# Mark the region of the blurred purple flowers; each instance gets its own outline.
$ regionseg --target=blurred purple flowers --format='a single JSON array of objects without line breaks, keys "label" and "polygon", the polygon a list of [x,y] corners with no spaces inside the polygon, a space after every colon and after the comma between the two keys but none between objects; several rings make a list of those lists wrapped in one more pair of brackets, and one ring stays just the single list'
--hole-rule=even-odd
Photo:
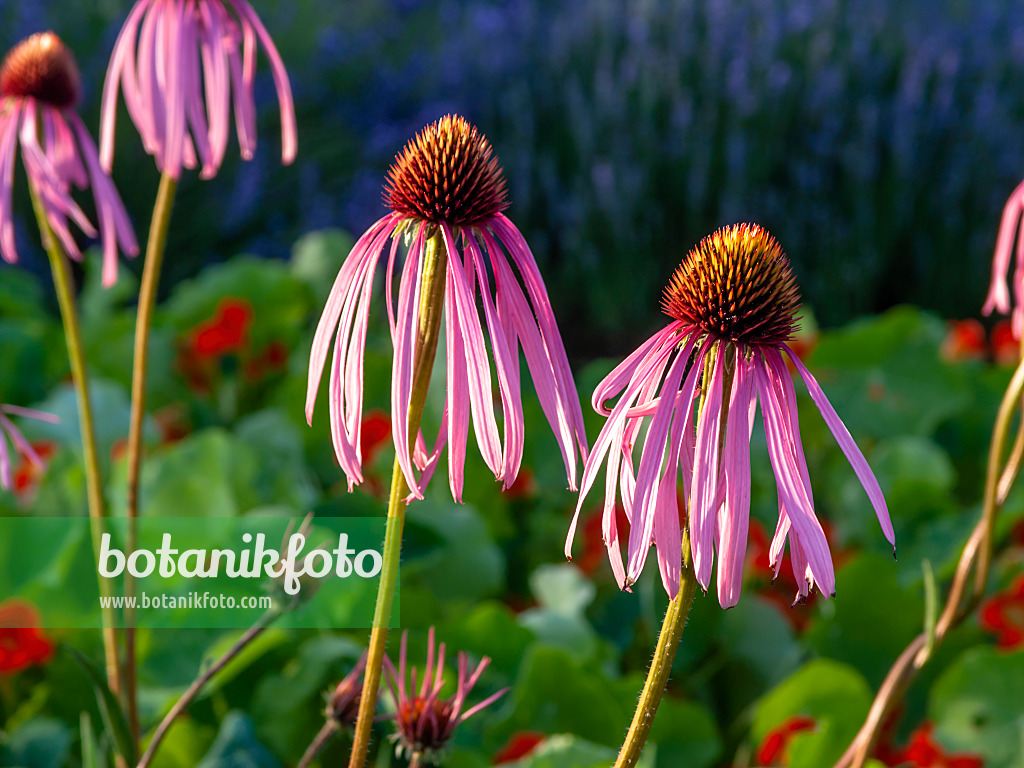
[{"label": "blurred purple flowers", "polygon": [[457,726],[504,695],[509,689],[502,689],[472,707],[465,708],[469,694],[491,661],[485,656],[471,673],[467,655],[461,650],[458,654],[458,680],[454,696],[442,700],[440,693],[444,686],[445,643],[439,644],[435,663],[434,630],[431,626],[428,636],[428,653],[420,684],[417,691],[417,669],[412,667],[407,684],[407,631],[402,633],[398,670],[385,655],[384,663],[395,707],[394,716],[398,730],[396,737],[399,754],[404,754],[411,759],[418,758],[428,760],[448,742]]},{"label": "blurred purple flowers", "polygon": [[[375,270],[390,242],[386,271],[387,305],[394,351],[392,375],[392,432],[399,462],[412,497],[422,498],[443,449],[448,446],[449,483],[454,498],[461,501],[466,447],[471,414],[477,443],[488,467],[507,489],[517,477],[523,453],[524,427],[520,377],[520,347],[525,356],[542,407],[560,445],[570,486],[576,487],[576,450],[586,455],[586,441],[578,395],[542,278],[526,240],[502,211],[508,206],[503,175],[486,138],[460,116],[444,118],[426,128],[398,155],[389,175],[386,202],[393,211],[378,221],[358,240],[338,274],[315,334],[310,361],[305,415],[311,421],[322,374],[334,336],[334,351],[329,380],[330,422],[335,451],[351,487],[363,481],[361,447],[364,351]],[[443,301],[447,396],[436,443],[429,453],[422,432],[410,436],[408,426],[415,362],[421,350],[418,317],[425,290],[422,275],[428,239],[441,235],[447,254]],[[482,305],[496,371],[503,416],[504,445],[499,434],[492,391],[492,376],[478,305]],[[404,238],[409,244],[394,308],[392,285],[399,243]]]},{"label": "blurred purple flowers", "polygon": [[293,162],[297,147],[297,131],[292,94],[287,72],[270,35],[246,0],[138,0],[127,18],[114,47],[104,89],[102,107],[101,152],[103,166],[109,170],[113,161],[117,92],[121,88],[130,115],[143,140],[146,151],[153,155],[160,171],[178,179],[182,167],[201,167],[202,178],[214,177],[225,156],[229,134],[230,110],[234,107],[236,128],[243,159],[251,159],[257,146],[254,89],[257,39],[268,56],[281,110],[283,163]]},{"label": "blurred purple flowers", "polygon": [[[696,246],[680,265],[665,293],[664,309],[675,320],[647,340],[598,385],[591,400],[596,411],[608,417],[584,469],[579,501],[566,543],[566,556],[570,556],[578,515],[602,464],[607,463],[603,532],[616,582],[627,588],[639,578],[651,544],[655,543],[663,586],[672,598],[678,592],[681,569],[681,525],[676,488],[681,475],[687,497],[687,518],[696,580],[707,590],[716,549],[718,555],[717,590],[722,607],[735,606],[740,593],[750,511],[750,441],[757,404],[760,400],[769,453],[778,485],[779,518],[769,557],[777,574],[787,537],[800,598],[816,585],[827,597],[835,592],[834,570],[826,538],[814,511],[811,487],[800,438],[795,391],[781,351],[787,352],[869,496],[887,540],[895,540],[882,492],[866,461],[812,375],[786,344],[792,334],[800,296],[787,258],[771,235],[757,226],[742,224],[719,230]],[[615,515],[616,493],[620,493],[630,525],[627,564],[623,564]],[[634,472],[633,449],[649,416],[639,467]],[[606,400],[622,392],[614,408],[605,407]]]},{"label": "blurred purple flowers", "polygon": [[29,461],[41,468],[43,461],[8,416],[13,415],[57,424],[60,420],[54,415],[36,410],[10,405],[0,405],[0,488],[7,490],[11,489],[12,485],[11,469],[12,465],[10,449],[7,444],[7,438],[11,441],[15,450],[19,452]]},{"label": "blurred purple flowers", "polygon": [[[72,54],[55,34],[47,32],[33,35],[11,50],[0,69],[0,253],[7,262],[17,262],[12,215],[13,186],[17,149],[20,144],[26,174],[55,235],[69,256],[81,260],[81,253],[68,225],[69,218],[88,237],[101,237],[103,253],[102,281],[106,287],[116,282],[118,248],[132,257],[139,251],[132,227],[113,182],[101,167],[93,139],[74,110],[80,91],[79,72]],[[92,187],[98,218],[99,232],[70,195],[72,185],[80,189]]]}]

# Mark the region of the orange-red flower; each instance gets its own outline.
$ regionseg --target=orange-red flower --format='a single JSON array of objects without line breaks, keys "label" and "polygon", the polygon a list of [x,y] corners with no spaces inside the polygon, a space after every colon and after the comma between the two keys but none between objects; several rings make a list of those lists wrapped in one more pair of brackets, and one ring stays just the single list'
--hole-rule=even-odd
[{"label": "orange-red flower", "polygon": [[816,725],[815,719],[805,715],[793,715],[767,733],[761,742],[756,752],[757,765],[766,766],[788,766],[788,745],[795,734],[814,729]]},{"label": "orange-red flower", "polygon": [[41,619],[37,610],[30,603],[16,599],[9,599],[0,604],[0,674],[15,674],[33,665],[41,665],[47,663],[52,656],[54,649],[53,641],[44,634],[40,627]]},{"label": "orange-red flower", "polygon": [[940,350],[942,357],[949,361],[958,361],[972,359],[980,360],[985,358],[987,349],[985,329],[979,321],[973,318],[964,320],[950,320],[947,324],[947,333],[943,340]]},{"label": "orange-red flower", "polygon": [[982,627],[996,635],[996,643],[999,648],[1006,650],[1014,650],[1024,646],[1024,574],[1016,579],[1009,589],[990,598],[981,605],[979,612],[979,622]]},{"label": "orange-red flower", "polygon": [[494,756],[493,765],[500,765],[514,762],[531,754],[546,737],[543,733],[531,731],[522,731],[512,734],[508,741]]},{"label": "orange-red flower", "polygon": [[947,754],[944,749],[933,737],[934,724],[926,721],[915,730],[905,748],[879,758],[888,765],[919,768],[984,768],[984,762],[980,756],[968,753],[956,754]]}]

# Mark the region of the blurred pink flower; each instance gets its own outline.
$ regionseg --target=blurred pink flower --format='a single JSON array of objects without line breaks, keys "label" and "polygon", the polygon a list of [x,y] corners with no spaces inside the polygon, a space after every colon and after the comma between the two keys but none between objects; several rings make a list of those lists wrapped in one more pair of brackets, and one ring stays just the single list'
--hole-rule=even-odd
[{"label": "blurred pink flower", "polygon": [[[547,293],[535,260],[521,232],[501,213],[508,205],[503,175],[487,139],[460,116],[448,116],[430,125],[408,143],[391,168],[384,201],[393,211],[375,223],[356,243],[337,276],[314,337],[310,360],[306,407],[307,420],[311,423],[320,382],[334,336],[334,353],[329,379],[330,420],[334,448],[351,487],[363,481],[360,431],[364,382],[363,367],[370,302],[376,269],[390,241],[386,271],[387,307],[394,349],[391,400],[392,432],[400,465],[414,498],[422,498],[443,449],[448,446],[449,482],[454,499],[461,500],[470,415],[483,459],[507,490],[515,482],[523,455],[524,427],[520,374],[521,347],[542,407],[560,446],[570,486],[576,487],[576,447],[586,457],[586,439],[578,396]],[[428,454],[422,432],[411,437],[407,430],[418,338],[418,310],[421,299],[421,275],[428,237],[439,230],[448,252],[444,300],[447,389],[446,403],[434,449]],[[489,333],[503,415],[504,446],[500,437],[492,395],[492,377],[478,303]],[[409,243],[395,309],[392,284],[401,239]]]},{"label": "blurred pink flower", "polygon": [[485,656],[470,674],[467,654],[458,652],[458,679],[455,693],[451,698],[443,699],[439,695],[444,685],[445,643],[439,643],[435,667],[434,630],[431,626],[428,636],[428,652],[426,666],[417,692],[417,669],[412,667],[409,680],[406,686],[407,631],[402,634],[398,670],[385,655],[384,663],[396,711],[394,715],[398,732],[396,736],[399,753],[410,757],[420,755],[429,758],[447,743],[457,726],[504,695],[509,689],[502,689],[470,708],[465,708],[469,694],[491,661]]},{"label": "blurred pink flower", "polygon": [[109,171],[113,161],[117,94],[120,86],[130,115],[143,140],[146,151],[155,157],[158,169],[178,179],[182,167],[193,168],[200,164],[202,178],[214,177],[224,159],[229,136],[230,111],[233,103],[237,133],[243,159],[251,159],[257,144],[254,87],[257,39],[262,45],[270,63],[280,105],[282,129],[282,159],[285,164],[293,162],[297,148],[296,120],[290,83],[283,62],[266,28],[246,0],[138,0],[129,14],[114,47],[104,89],[102,104],[101,153],[103,166]]},{"label": "blurred pink flower", "polygon": [[[1011,316],[1013,336],[1019,340],[1024,326],[1024,236],[1024,181],[1011,194],[1004,208],[997,237],[992,266],[992,278],[988,295],[982,310],[985,315],[989,315],[994,311]],[[1016,260],[1012,278],[1012,302],[1011,297],[1011,286],[1006,282],[1015,250]]]},{"label": "blurred pink flower", "polygon": [[59,423],[59,418],[51,414],[31,409],[10,405],[0,405],[0,488],[7,490],[12,489],[11,454],[7,444],[7,437],[12,442],[15,449],[30,462],[40,469],[44,466],[43,460],[10,419],[7,415],[21,416],[51,423]]},{"label": "blurred pink flower", "polygon": [[98,232],[69,193],[72,185],[80,189],[92,188],[98,214],[99,234],[103,249],[103,285],[108,286],[116,282],[118,247],[129,256],[137,255],[138,248],[133,229],[113,183],[101,167],[93,139],[73,109],[79,98],[80,78],[75,58],[54,33],[33,34],[10,51],[0,67],[0,252],[9,263],[17,262],[12,215],[12,197],[17,145],[21,147],[23,161],[30,185],[38,195],[50,226],[69,256],[81,260],[80,250],[68,227],[69,217],[87,237],[96,237]]},{"label": "blurred pink flower", "polygon": [[[617,366],[596,388],[591,403],[607,420],[585,465],[577,509],[565,544],[568,558],[581,509],[602,465],[607,463],[603,532],[614,575],[621,586],[628,589],[641,575],[651,543],[656,544],[662,583],[672,598],[678,591],[681,567],[681,536],[676,489],[680,471],[688,496],[688,524],[695,574],[703,589],[708,589],[715,550],[718,554],[717,589],[722,607],[736,605],[741,587],[750,509],[750,439],[759,398],[769,453],[778,485],[779,521],[769,555],[777,575],[787,537],[800,598],[816,585],[827,596],[834,594],[834,571],[826,537],[815,514],[797,418],[796,394],[782,354],[786,351],[869,496],[888,541],[895,540],[882,492],[866,461],[812,375],[788,346],[800,297],[788,260],[774,239],[760,226],[741,224],[721,229],[703,240],[686,256],[665,292],[664,311],[675,319]],[[629,521],[628,562],[623,564],[615,515],[616,495],[620,495]],[[647,417],[651,417],[638,468],[634,473],[633,450]],[[610,410],[604,402],[621,392],[620,400]]]}]

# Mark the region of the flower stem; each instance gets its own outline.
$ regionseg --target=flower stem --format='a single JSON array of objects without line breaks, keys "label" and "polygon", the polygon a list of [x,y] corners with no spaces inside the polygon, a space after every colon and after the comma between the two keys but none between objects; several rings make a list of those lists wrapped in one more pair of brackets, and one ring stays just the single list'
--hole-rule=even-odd
[{"label": "flower stem", "polygon": [[688,529],[684,528],[682,544],[683,567],[681,573],[680,588],[675,598],[669,603],[647,678],[629,729],[615,764],[615,768],[628,768],[636,765],[644,746],[667,683],[681,636],[695,596],[697,583],[692,564]]},{"label": "flower stem", "polygon": [[[31,197],[43,244],[49,259],[62,320],[77,403],[83,454],[91,532],[95,554],[98,558],[104,526],[105,509],[100,464],[95,435],[94,419],[77,307],[69,264],[53,233],[37,190],[30,184]],[[107,681],[112,694],[119,696],[122,690],[113,608],[101,606],[101,619]],[[108,579],[98,577],[100,597],[110,597],[111,589]]]},{"label": "flower stem", "polygon": [[[362,768],[365,764],[381,676],[388,628],[398,573],[406,504],[409,489],[396,455],[393,471],[387,518],[381,574],[368,650],[366,668],[348,768]],[[414,444],[422,418],[439,337],[443,312],[448,253],[440,230],[436,230],[426,241],[422,267],[418,333],[408,423],[409,444]]]},{"label": "flower stem", "polygon": [[319,754],[338,731],[339,727],[337,721],[332,718],[329,718],[304,753],[296,768],[307,768],[310,764]]},{"label": "flower stem", "polygon": [[176,719],[188,706],[209,680],[241,652],[244,648],[264,631],[282,612],[282,608],[276,605],[271,608],[220,657],[202,672],[168,712],[158,726],[136,768],[146,768],[151,762],[159,746]]},{"label": "flower stem", "polygon": [[[127,453],[126,514],[127,518],[126,549],[130,552],[136,548],[137,540],[138,492],[142,456],[142,442],[145,411],[147,365],[151,319],[156,300],[157,290],[178,180],[165,172],[161,178],[149,233],[137,311],[133,363],[132,391]],[[125,670],[124,677],[129,723],[133,739],[137,744],[139,737],[135,645],[134,610],[127,608],[125,620]],[[134,579],[126,572],[125,593],[129,598],[134,595]]]}]

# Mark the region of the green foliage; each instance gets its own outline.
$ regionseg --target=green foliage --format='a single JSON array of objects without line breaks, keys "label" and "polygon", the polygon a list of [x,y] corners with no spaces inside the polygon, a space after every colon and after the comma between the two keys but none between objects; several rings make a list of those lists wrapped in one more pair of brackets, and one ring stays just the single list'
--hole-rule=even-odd
[{"label": "green foliage", "polygon": [[[786,751],[791,768],[830,765],[850,742],[888,665],[925,623],[923,560],[929,560],[942,591],[976,513],[989,427],[1008,372],[978,363],[949,363],[938,353],[945,327],[933,316],[906,307],[821,335],[808,363],[878,475],[893,515],[899,559],[894,561],[863,491],[799,381],[800,423],[819,515],[828,521],[837,568],[837,597],[788,608],[793,593],[750,563],[740,604],[723,613],[712,594],[697,596],[642,768],[713,768],[755,750],[768,733],[794,715],[812,716],[815,726],[792,736]],[[443,459],[425,500],[408,506],[398,611],[409,634],[409,663],[423,666],[426,627],[434,625],[452,660],[457,651],[492,659],[468,704],[509,685],[510,693],[459,728],[447,758],[452,768],[483,768],[514,735],[531,730],[547,737],[517,768],[594,768],[610,764],[630,721],[666,602],[653,567],[628,594],[615,589],[601,543],[585,536],[586,519],[599,508],[599,489],[586,501],[572,565],[564,562],[561,547],[577,496],[567,491],[561,458],[530,384],[524,383],[529,482],[505,495],[469,444],[465,505],[451,502]],[[275,510],[328,516],[383,515],[394,453],[387,435],[365,467],[367,482],[350,494],[333,457],[324,392],[310,428],[305,421],[306,353],[321,302],[352,242],[343,232],[323,232],[297,242],[291,264],[242,257],[206,270],[175,288],[156,312],[141,502],[144,516],[238,516]],[[292,765],[324,722],[324,696],[352,668],[365,644],[365,633],[273,629],[266,632],[212,682],[170,733],[154,768]],[[66,377],[60,330],[35,280],[14,272],[15,280],[0,284],[0,344],[16,363],[0,369],[0,388],[8,399],[56,412],[59,426],[18,420],[29,440],[53,443],[47,470],[22,494],[0,493],[4,514],[85,514],[75,402]],[[899,747],[927,715],[947,748],[982,754],[994,768],[1020,768],[1022,655],[976,647],[985,635],[971,627],[954,636],[916,687],[893,743]],[[14,707],[0,697],[0,762],[29,768],[97,763],[120,728],[117,710],[64,653],[52,662],[11,677]],[[96,372],[93,387],[111,511],[123,510],[125,468],[120,445],[127,431],[129,374],[121,369],[132,343],[132,284],[127,278],[111,292],[100,292],[89,278],[82,299]],[[238,636],[208,629],[139,633],[140,705],[144,727],[151,728],[200,669]],[[379,286],[371,317],[365,380],[365,407],[389,410],[390,342]],[[236,347],[196,356],[195,334],[215,322],[225,300],[243,301],[253,309],[244,339]],[[753,516],[771,536],[777,513],[777,495],[759,423],[752,447]],[[0,560],[15,573],[20,556],[46,556],[50,592],[66,572],[61,537],[27,547],[0,541]],[[95,668],[102,656],[95,633],[65,631],[58,637]],[[606,358],[578,368],[583,399],[616,362]],[[444,397],[444,374],[436,370],[426,416],[435,429]],[[388,722],[376,724],[377,765],[391,765]],[[349,737],[340,734],[323,753],[322,766],[344,761]],[[996,539],[1005,541],[1024,504],[1013,495]],[[280,341],[288,353],[276,365],[252,368],[269,346]],[[1013,580],[1013,561],[998,561],[1001,585]],[[588,432],[594,438],[602,421],[586,409]],[[453,690],[456,675],[450,661],[445,694]]]}]

